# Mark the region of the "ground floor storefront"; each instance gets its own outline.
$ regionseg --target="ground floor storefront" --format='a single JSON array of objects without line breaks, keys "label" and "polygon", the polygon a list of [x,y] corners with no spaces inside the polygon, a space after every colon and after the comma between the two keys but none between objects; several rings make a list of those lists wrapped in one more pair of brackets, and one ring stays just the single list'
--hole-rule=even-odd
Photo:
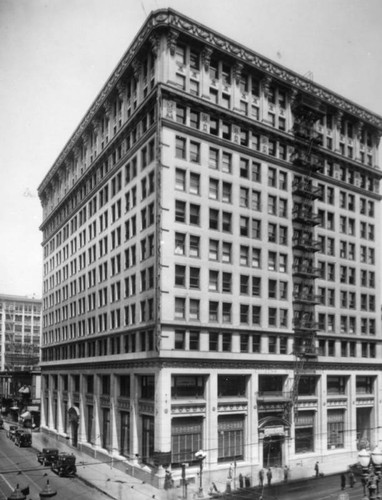
[{"label": "ground floor storefront", "polygon": [[113,364],[90,368],[82,367],[43,371],[42,431],[94,456],[107,457],[131,474],[138,474],[156,486],[163,487],[166,470],[170,471],[174,484],[180,484],[183,476],[190,482],[207,489],[215,482],[220,491],[230,485],[234,488],[240,484],[255,485],[260,481],[259,471],[271,469],[273,481],[282,480],[286,466],[291,479],[313,476],[317,461],[320,472],[329,473],[343,470],[357,459],[358,450],[363,447],[372,448],[379,444],[382,415],[379,395],[382,389],[381,375],[372,369],[323,369],[305,370],[298,381],[298,400],[294,395],[294,374],[292,369],[247,364],[239,369],[229,364],[154,362]]}]

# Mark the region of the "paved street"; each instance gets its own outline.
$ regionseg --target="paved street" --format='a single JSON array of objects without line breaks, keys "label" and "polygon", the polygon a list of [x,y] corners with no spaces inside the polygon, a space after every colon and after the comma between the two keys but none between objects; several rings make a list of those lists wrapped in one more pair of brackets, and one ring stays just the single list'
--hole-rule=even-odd
[{"label": "paved street", "polygon": [[[43,490],[48,480],[52,488],[58,492],[56,500],[122,500],[171,499],[178,500],[183,496],[180,488],[168,491],[160,491],[130,476],[111,467],[105,463],[101,463],[77,452],[78,478],[60,478],[47,467],[41,466],[36,459],[36,448],[19,448],[6,437],[6,431],[2,430],[0,434],[0,500],[6,500],[18,483],[22,488],[29,485],[30,493],[27,498],[33,500],[39,500],[39,492]],[[348,486],[345,491],[350,497],[341,499],[340,478],[338,474],[317,479],[313,478],[307,480],[293,481],[287,484],[277,483],[269,487],[265,486],[262,492],[259,488],[251,488],[244,490],[238,490],[221,498],[225,500],[259,500],[261,493],[264,500],[359,500],[363,497],[361,484],[358,480],[352,490]],[[42,448],[41,437],[38,433],[33,435],[34,444],[38,449]],[[194,491],[189,491],[188,500],[194,500]]]},{"label": "paved street", "polygon": [[29,448],[19,448],[10,440],[6,436],[5,429],[0,432],[0,500],[6,500],[15,488],[18,483],[21,489],[29,485],[30,493],[26,498],[34,500],[40,499],[39,494],[46,486],[48,480],[51,487],[58,492],[56,498],[62,500],[110,500],[109,497],[77,478],[61,478],[51,471],[49,467],[44,467],[37,462],[36,455],[36,450]]}]

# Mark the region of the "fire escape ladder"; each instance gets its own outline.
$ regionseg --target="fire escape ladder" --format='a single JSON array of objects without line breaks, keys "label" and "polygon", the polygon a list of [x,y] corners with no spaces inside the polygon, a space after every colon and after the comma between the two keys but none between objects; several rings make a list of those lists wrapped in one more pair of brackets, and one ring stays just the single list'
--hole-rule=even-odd
[{"label": "fire escape ladder", "polygon": [[315,266],[315,254],[320,247],[314,236],[314,229],[320,222],[319,218],[314,209],[316,199],[320,198],[320,189],[313,184],[314,175],[324,168],[324,162],[317,147],[321,142],[320,136],[314,128],[315,123],[326,113],[325,107],[316,99],[300,93],[295,99],[292,106],[295,121],[293,129],[295,137],[295,147],[292,161],[302,171],[302,175],[296,178],[293,185],[293,304],[294,354],[295,358],[294,369],[290,399],[285,408],[285,417],[291,420],[292,416],[296,419],[297,409],[299,381],[307,363],[317,358],[316,336],[318,329],[315,314],[315,307],[318,303],[318,299],[315,293],[315,281],[318,276],[318,270]]}]

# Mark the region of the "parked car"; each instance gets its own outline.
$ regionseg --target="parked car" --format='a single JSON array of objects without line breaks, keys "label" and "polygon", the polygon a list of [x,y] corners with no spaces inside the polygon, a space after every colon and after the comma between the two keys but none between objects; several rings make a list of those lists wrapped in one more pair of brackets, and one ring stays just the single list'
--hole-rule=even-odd
[{"label": "parked car", "polygon": [[75,475],[77,470],[75,465],[76,459],[74,455],[66,453],[59,453],[56,459],[52,463],[51,470],[59,475],[59,476],[72,477]]},{"label": "parked car", "polygon": [[57,458],[59,453],[57,448],[43,448],[42,451],[37,454],[37,458],[38,462],[45,466],[48,465],[52,465],[52,464]]},{"label": "parked car", "polygon": [[14,441],[16,431],[18,430],[18,426],[14,425],[10,425],[7,433],[7,437],[13,441]]},{"label": "parked car", "polygon": [[17,446],[22,447],[30,447],[32,444],[32,435],[29,433],[23,430],[18,429],[15,433],[14,441]]}]

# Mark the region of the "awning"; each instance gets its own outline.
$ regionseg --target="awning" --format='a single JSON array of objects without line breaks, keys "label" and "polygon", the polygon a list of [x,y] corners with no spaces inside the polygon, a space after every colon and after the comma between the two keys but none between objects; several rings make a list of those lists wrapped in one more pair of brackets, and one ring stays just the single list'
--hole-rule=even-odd
[{"label": "awning", "polygon": [[31,413],[28,411],[25,412],[20,415],[20,418],[25,419],[23,420],[31,419]]},{"label": "awning", "polygon": [[26,394],[30,394],[30,388],[26,386],[22,386],[18,391],[19,393]]},{"label": "awning", "polygon": [[27,411],[32,412],[40,412],[40,407],[36,405],[37,406],[27,406]]}]

